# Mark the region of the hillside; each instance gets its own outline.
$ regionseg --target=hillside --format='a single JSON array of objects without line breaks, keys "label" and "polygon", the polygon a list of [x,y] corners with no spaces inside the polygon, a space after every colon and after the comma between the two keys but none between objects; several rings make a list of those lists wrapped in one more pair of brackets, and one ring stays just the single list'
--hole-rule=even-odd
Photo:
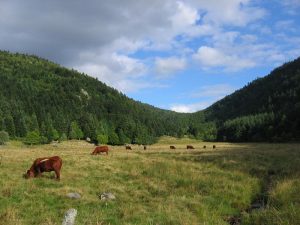
[{"label": "hillside", "polygon": [[136,143],[152,143],[156,137],[163,135],[181,136],[188,131],[188,119],[187,115],[159,109],[149,105],[134,101],[118,91],[91,77],[73,70],[70,70],[48,61],[34,56],[19,54],[14,54],[0,50],[0,129],[8,132],[11,137],[24,137],[32,131],[38,131],[44,143],[59,138],[89,138],[96,140],[98,135],[102,135],[101,142],[113,144]]},{"label": "hillside", "polygon": [[272,71],[269,75],[255,80],[243,88],[217,102],[205,110],[207,120],[216,122],[218,129],[218,140],[243,141],[283,141],[300,140],[300,58],[290,62],[285,64]]},{"label": "hillside", "polygon": [[254,80],[246,86],[212,105],[205,110],[190,114],[178,113],[157,108],[150,105],[137,102],[94,78],[35,56],[0,51],[0,129],[8,132],[11,138],[23,138],[35,131],[43,144],[58,139],[80,139],[89,137],[94,141],[116,145],[130,143],[149,144],[155,142],[156,138],[165,135],[180,137],[187,135],[201,140],[238,141],[300,141],[300,86],[300,58],[285,64],[271,72],[268,76]]}]

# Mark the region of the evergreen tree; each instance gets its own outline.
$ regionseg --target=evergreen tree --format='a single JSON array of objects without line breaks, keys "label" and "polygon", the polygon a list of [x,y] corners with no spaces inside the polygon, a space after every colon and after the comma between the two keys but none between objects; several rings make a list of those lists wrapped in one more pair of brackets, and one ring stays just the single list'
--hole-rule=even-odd
[{"label": "evergreen tree", "polygon": [[98,136],[97,134],[97,140],[99,144],[107,144],[109,140],[107,135],[103,134],[99,134]]},{"label": "evergreen tree", "polygon": [[25,144],[32,145],[40,144],[41,142],[41,137],[38,131],[31,131],[30,133],[29,131],[23,141]]},{"label": "evergreen tree", "polygon": [[70,139],[81,139],[85,136],[84,135],[82,131],[78,125],[76,121],[73,121],[71,124],[69,136]]},{"label": "evergreen tree", "polygon": [[5,129],[9,134],[11,137],[15,137],[15,127],[13,117],[11,115],[7,115],[5,119],[4,118]]}]

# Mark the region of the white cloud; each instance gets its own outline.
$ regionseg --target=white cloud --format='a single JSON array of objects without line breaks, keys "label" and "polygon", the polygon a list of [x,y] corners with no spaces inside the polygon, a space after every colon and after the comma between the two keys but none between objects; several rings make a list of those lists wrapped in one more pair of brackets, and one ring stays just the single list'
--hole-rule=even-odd
[{"label": "white cloud", "polygon": [[244,26],[251,22],[255,21],[262,18],[266,14],[265,10],[259,7],[251,6],[251,0],[225,0],[227,1],[213,0],[208,1],[206,0],[194,0],[194,4],[204,11],[206,14],[204,17],[204,21],[208,23],[212,22],[219,25],[224,25]]},{"label": "white cloud", "polygon": [[280,1],[283,5],[295,8],[296,7],[300,7],[300,1],[298,0],[280,0]]},{"label": "white cloud", "polygon": [[249,34],[244,34],[246,35],[242,35],[241,38],[244,42],[251,43],[253,43],[257,41],[258,39],[259,38],[255,35]]},{"label": "white cloud", "polygon": [[290,15],[299,15],[300,1],[298,0],[277,0],[279,3],[283,5],[284,9],[285,10],[281,10],[284,12]]},{"label": "white cloud", "polygon": [[244,59],[240,57],[237,55],[232,55],[226,54],[219,49],[211,47],[205,46],[201,46],[198,50],[193,56],[193,58],[206,68],[215,67],[223,67],[228,70],[230,71],[241,70],[239,69],[249,68],[255,66],[255,62],[248,59]]},{"label": "white cloud", "polygon": [[169,75],[173,75],[177,72],[186,68],[187,64],[185,59],[184,58],[170,57],[168,58],[156,58],[155,61],[155,72],[156,72],[158,77],[161,78],[168,77]]},{"label": "white cloud", "polygon": [[176,103],[171,105],[170,109],[174,111],[179,112],[189,113],[194,112],[205,109],[215,102],[232,93],[236,88],[228,84],[217,84],[215,85],[209,85],[203,86],[198,90],[184,95],[185,100],[186,99],[197,99],[199,100],[195,103],[186,104]]},{"label": "white cloud", "polygon": [[203,86],[198,90],[190,94],[191,97],[196,98],[201,98],[206,97],[211,98],[218,99],[222,98],[231,93],[236,89],[232,86],[228,84],[217,84],[215,85],[211,85]]},{"label": "white cloud", "polygon": [[187,5],[183,2],[179,1],[176,2],[177,6],[177,11],[171,18],[171,20],[175,29],[183,29],[189,26],[194,25],[199,18],[199,16],[196,8],[193,8]]},{"label": "white cloud", "polygon": [[279,20],[281,21],[277,21],[275,25],[276,28],[278,29],[282,29],[292,26],[294,22],[292,21],[294,20]]},{"label": "white cloud", "polygon": [[112,54],[106,53],[99,54],[99,55],[91,53],[87,53],[80,55],[84,63],[74,68],[80,71],[93,76],[104,82],[108,85],[113,87],[123,92],[132,92],[141,89],[146,88],[154,86],[149,84],[148,85],[145,81],[141,81],[141,79],[147,72],[147,68],[145,64],[140,60],[123,55],[115,53]]},{"label": "white cloud", "polygon": [[171,105],[170,110],[177,112],[186,113],[191,113],[207,108],[213,102],[208,102],[205,101],[196,103],[188,104],[175,104]]}]

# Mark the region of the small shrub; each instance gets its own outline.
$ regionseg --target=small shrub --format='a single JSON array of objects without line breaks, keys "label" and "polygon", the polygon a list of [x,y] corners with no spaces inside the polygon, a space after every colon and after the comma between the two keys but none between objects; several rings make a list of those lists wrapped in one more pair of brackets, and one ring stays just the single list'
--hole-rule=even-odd
[{"label": "small shrub", "polygon": [[59,138],[59,141],[66,141],[67,140],[67,136],[64,132]]},{"label": "small shrub", "polygon": [[9,141],[9,134],[8,133],[4,131],[0,131],[0,145],[4,145],[5,143]]},{"label": "small shrub", "polygon": [[119,143],[119,139],[118,135],[114,132],[111,132],[108,138],[108,143],[112,145],[118,145]]},{"label": "small shrub", "polygon": [[31,131],[33,132],[28,132],[26,136],[23,141],[25,143],[23,144],[34,145],[42,143],[40,142],[45,140],[40,140],[42,139],[41,138],[41,137],[39,132],[37,131]]},{"label": "small shrub", "polygon": [[101,135],[97,135],[97,139],[98,143],[103,144],[107,144],[108,142],[108,136],[104,134],[99,134]]}]

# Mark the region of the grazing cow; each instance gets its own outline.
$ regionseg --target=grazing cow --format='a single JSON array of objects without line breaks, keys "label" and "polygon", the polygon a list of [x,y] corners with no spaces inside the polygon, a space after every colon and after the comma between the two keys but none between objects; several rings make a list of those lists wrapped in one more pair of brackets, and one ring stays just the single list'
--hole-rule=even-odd
[{"label": "grazing cow", "polygon": [[187,149],[193,149],[195,148],[191,145],[187,145]]},{"label": "grazing cow", "polygon": [[170,146],[170,149],[176,149],[176,147],[174,146]]},{"label": "grazing cow", "polygon": [[146,145],[143,146],[144,150],[148,150],[147,149]]},{"label": "grazing cow", "polygon": [[49,172],[54,171],[56,175],[56,179],[59,180],[60,180],[60,172],[62,165],[62,159],[58,156],[55,156],[51,157],[37,158],[33,163],[30,169],[28,170],[24,176],[26,178],[40,177],[43,172]]},{"label": "grazing cow", "polygon": [[106,153],[108,155],[109,148],[107,147],[109,146],[97,146],[91,154],[92,155],[101,154],[102,153]]},{"label": "grazing cow", "polygon": [[217,146],[213,145],[213,149],[217,148],[215,147]]},{"label": "grazing cow", "polygon": [[126,145],[125,148],[127,150],[132,150],[131,146]]},{"label": "grazing cow", "polygon": [[204,145],[203,148],[206,149],[206,145]]}]

